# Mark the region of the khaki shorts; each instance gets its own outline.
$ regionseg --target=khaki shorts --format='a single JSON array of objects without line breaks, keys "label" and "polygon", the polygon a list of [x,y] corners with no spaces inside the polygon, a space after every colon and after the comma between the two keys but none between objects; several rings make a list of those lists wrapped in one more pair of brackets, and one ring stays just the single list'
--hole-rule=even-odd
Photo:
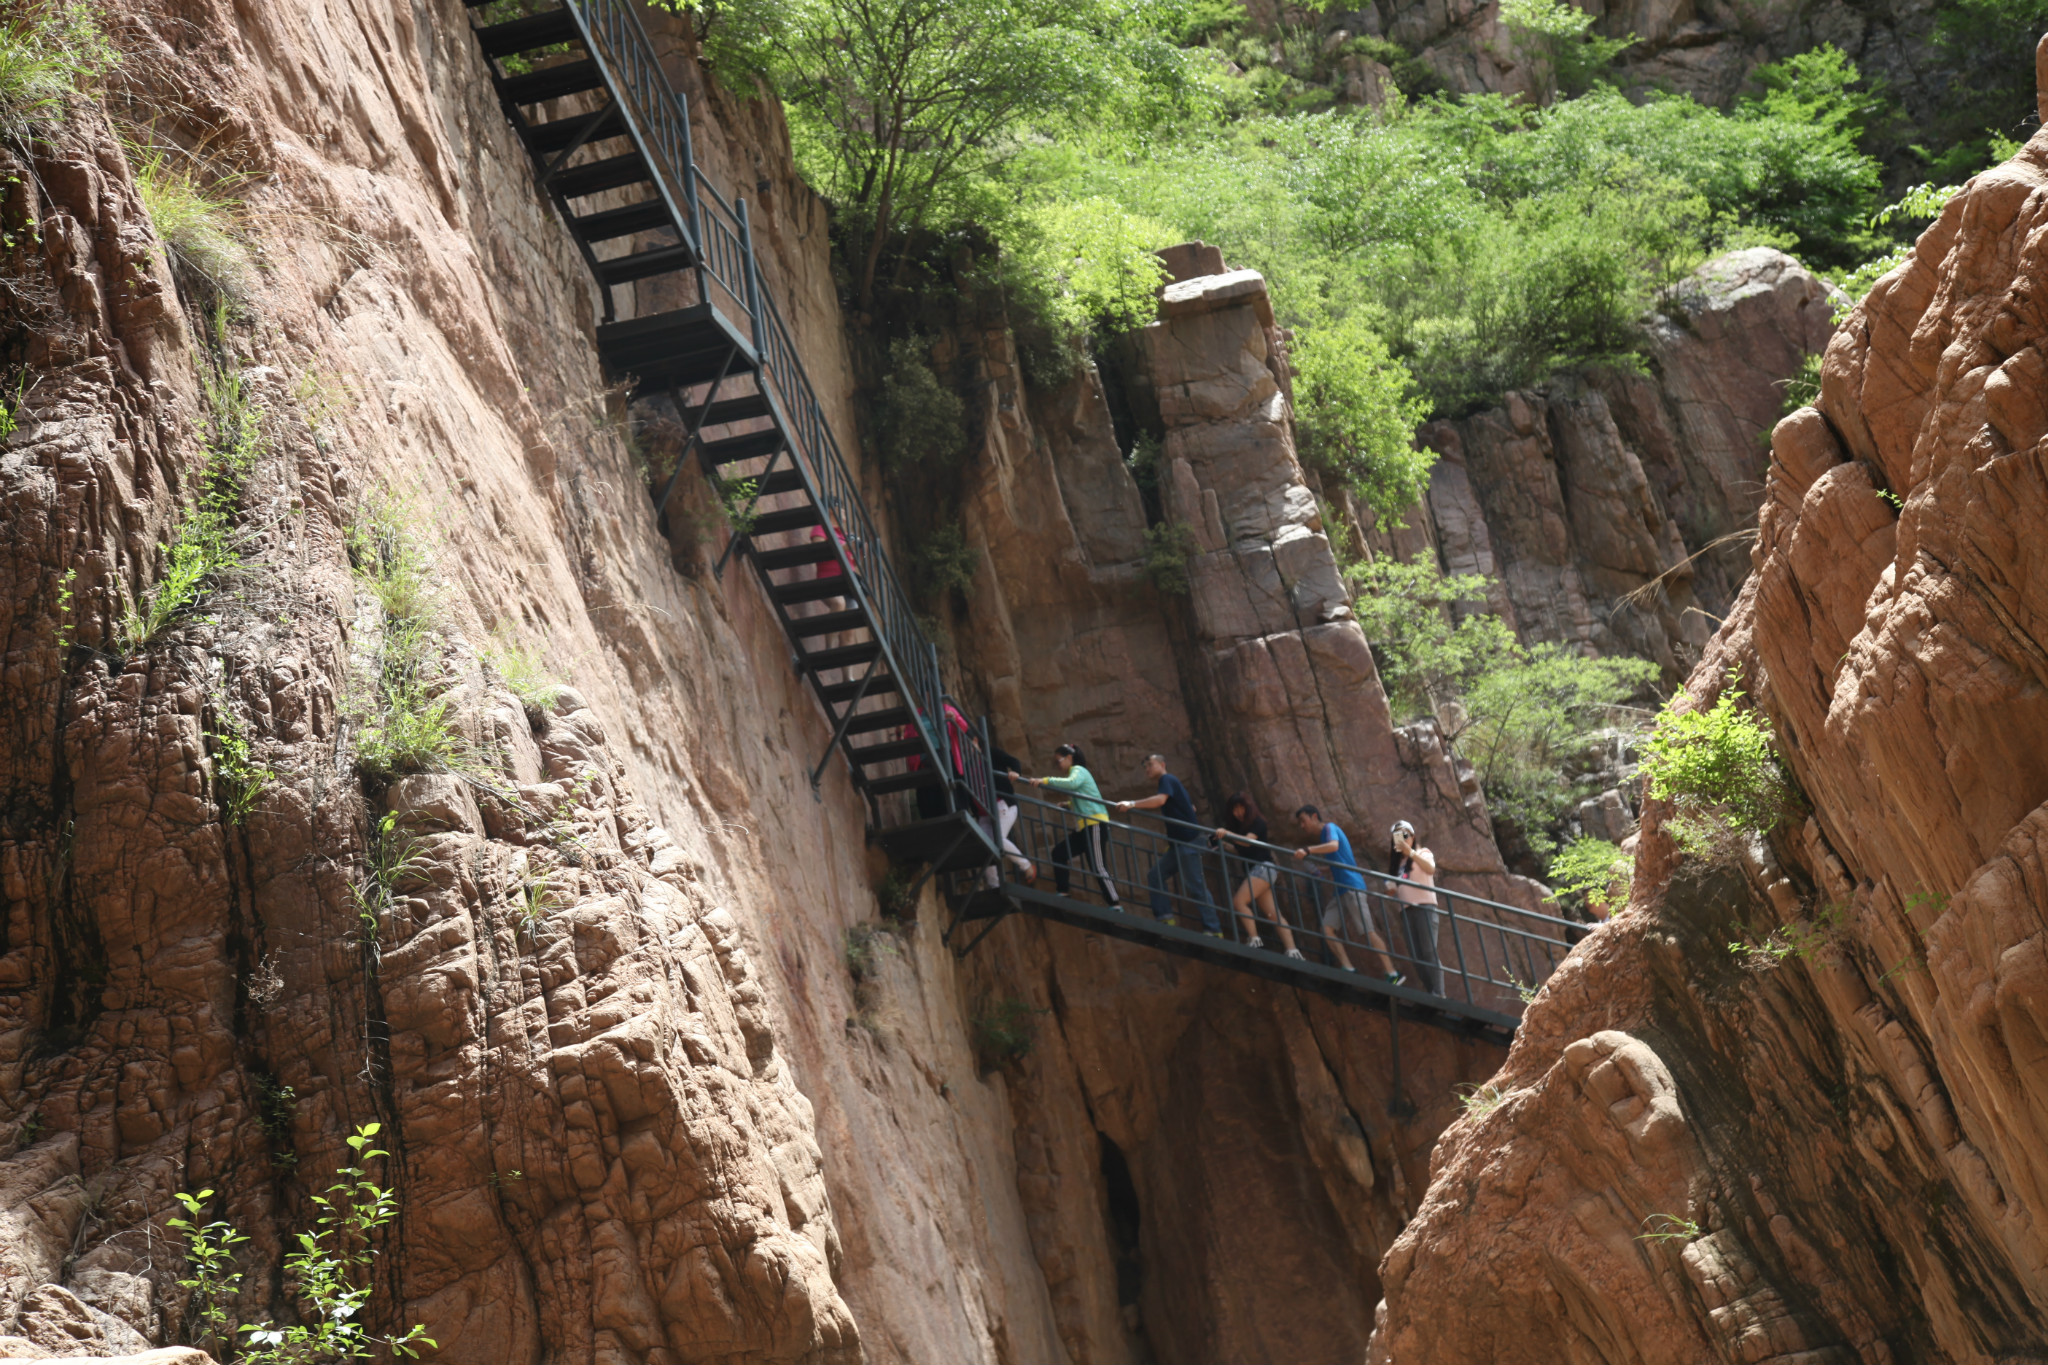
[{"label": "khaki shorts", "polygon": [[[1362,939],[1373,931],[1372,909],[1367,892],[1361,889],[1342,889],[1324,904],[1321,913],[1322,926],[1325,933],[1344,933],[1355,939]],[[1345,927],[1339,929],[1340,919]]]}]

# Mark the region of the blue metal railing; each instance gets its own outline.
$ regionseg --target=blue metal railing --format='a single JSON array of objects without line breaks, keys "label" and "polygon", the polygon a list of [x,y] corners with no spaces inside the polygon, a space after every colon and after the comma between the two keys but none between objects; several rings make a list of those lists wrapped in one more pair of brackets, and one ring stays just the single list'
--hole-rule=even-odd
[{"label": "blue metal railing", "polygon": [[[1305,960],[1354,967],[1369,978],[1392,969],[1407,978],[1407,985],[1454,1011],[1519,1018],[1526,997],[1547,979],[1590,927],[1440,886],[1427,886],[1369,869],[1357,869],[1366,888],[1347,899],[1321,858],[1299,859],[1295,849],[1233,836],[1216,842],[1205,827],[1197,843],[1176,845],[1166,835],[1109,819],[1094,824],[1091,838],[1067,808],[1018,793],[1019,816],[1011,830],[1004,875],[1018,885],[1017,856],[1031,864],[1037,889],[1110,907],[1136,919],[1162,918],[1213,932],[1227,941],[1280,954],[1298,950]],[[1180,879],[1201,879],[1199,888]]]}]

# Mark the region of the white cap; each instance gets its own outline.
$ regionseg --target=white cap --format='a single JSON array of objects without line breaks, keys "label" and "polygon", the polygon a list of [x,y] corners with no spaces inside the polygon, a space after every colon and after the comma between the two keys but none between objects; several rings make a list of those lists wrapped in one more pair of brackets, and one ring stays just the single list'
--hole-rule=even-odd
[{"label": "white cap", "polygon": [[1390,837],[1397,838],[1406,835],[1412,838],[1415,833],[1414,825],[1405,820],[1398,820],[1391,826]]}]

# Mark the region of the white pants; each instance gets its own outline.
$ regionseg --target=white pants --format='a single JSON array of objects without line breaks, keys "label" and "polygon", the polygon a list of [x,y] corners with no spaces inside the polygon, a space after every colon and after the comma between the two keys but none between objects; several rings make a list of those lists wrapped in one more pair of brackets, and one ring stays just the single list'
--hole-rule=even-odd
[{"label": "white pants", "polygon": [[[1031,860],[1022,854],[1021,849],[1008,837],[1019,816],[1019,808],[1013,803],[998,796],[997,801],[999,843],[1002,850],[1021,872],[1028,872],[1032,866]],[[998,886],[1000,879],[999,869],[992,866],[986,870],[986,884],[991,887]]]}]

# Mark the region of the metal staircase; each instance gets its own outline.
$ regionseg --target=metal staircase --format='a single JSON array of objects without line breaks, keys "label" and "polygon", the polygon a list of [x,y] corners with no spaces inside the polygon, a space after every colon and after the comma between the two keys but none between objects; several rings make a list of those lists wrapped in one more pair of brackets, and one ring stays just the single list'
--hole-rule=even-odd
[{"label": "metal staircase", "polygon": [[[467,0],[502,106],[601,288],[604,309],[596,340],[607,369],[636,383],[636,396],[669,395],[688,433],[677,467],[657,501],[664,511],[693,458],[713,481],[735,527],[717,571],[737,553],[749,559],[788,638],[794,662],[833,725],[833,740],[810,774],[814,793],[834,751],[843,755],[869,805],[871,833],[896,856],[951,866],[982,865],[994,850],[984,816],[994,808],[984,752],[965,736],[949,741],[937,651],[920,628],[772,298],[761,286],[746,199],[726,200],[695,163],[687,105],[664,72],[630,0],[571,0],[543,10],[529,0]],[[615,294],[623,286],[650,286],[683,306],[621,319]]]}]

